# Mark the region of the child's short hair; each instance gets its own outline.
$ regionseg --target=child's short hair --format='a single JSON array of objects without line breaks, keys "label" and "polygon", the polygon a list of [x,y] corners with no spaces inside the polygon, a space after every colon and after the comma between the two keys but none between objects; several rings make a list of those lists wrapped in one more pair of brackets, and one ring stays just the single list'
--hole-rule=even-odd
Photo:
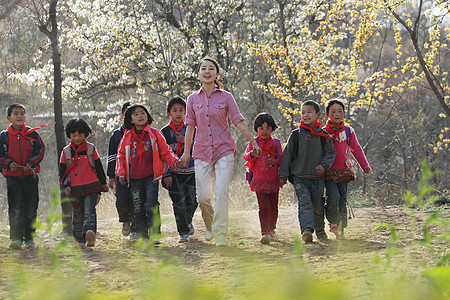
[{"label": "child's short hair", "polygon": [[22,108],[25,112],[25,106],[19,103],[14,103],[10,105],[9,105],[6,112],[7,112],[7,116],[11,116],[12,112],[14,108]]},{"label": "child's short hair", "polygon": [[77,132],[81,134],[82,132],[87,138],[92,132],[91,127],[86,122],[86,121],[80,118],[75,118],[70,120],[69,120],[67,124],[66,125],[65,130],[67,138],[70,138],[70,134]]},{"label": "child's short hair", "polygon": [[122,106],[121,109],[121,113],[124,114],[125,114],[125,113],[130,106],[131,106],[131,102],[130,101],[126,101]]},{"label": "child's short hair", "polygon": [[272,131],[275,131],[278,127],[275,122],[273,118],[270,114],[264,112],[257,115],[254,121],[254,131],[257,132],[258,127],[260,127],[265,123],[272,128]]},{"label": "child's short hair", "polygon": [[335,104],[341,105],[344,112],[345,110],[345,106],[342,100],[338,98],[334,98],[336,99],[331,99],[327,101],[326,102],[325,104],[326,114],[328,114],[331,106]]},{"label": "child's short hair", "polygon": [[124,127],[127,129],[132,129],[134,125],[132,123],[132,115],[134,111],[138,108],[141,108],[146,112],[147,116],[147,123],[150,125],[153,121],[154,120],[148,111],[146,107],[142,104],[132,104],[128,109],[125,114],[124,123]]},{"label": "child's short hair", "polygon": [[167,112],[170,113],[170,111],[173,106],[173,105],[178,104],[182,105],[184,108],[185,110],[186,108],[186,103],[182,97],[173,97],[168,101],[167,108]]},{"label": "child's short hair", "polygon": [[311,100],[307,100],[303,102],[301,106],[302,108],[307,105],[313,106],[316,112],[316,113],[320,112],[320,108],[319,104],[315,101]]}]

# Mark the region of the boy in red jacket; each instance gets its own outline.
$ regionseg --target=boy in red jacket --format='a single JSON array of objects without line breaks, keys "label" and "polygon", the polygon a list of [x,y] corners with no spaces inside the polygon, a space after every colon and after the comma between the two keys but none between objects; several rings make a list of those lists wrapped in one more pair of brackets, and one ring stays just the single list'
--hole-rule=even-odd
[{"label": "boy in red jacket", "polygon": [[22,104],[14,103],[7,108],[7,120],[11,122],[8,128],[0,133],[0,165],[3,174],[6,178],[7,186],[8,212],[10,227],[10,249],[21,249],[24,242],[26,248],[35,248],[34,239],[35,231],[34,224],[36,220],[39,199],[38,184],[39,180],[37,174],[40,170],[40,163],[44,156],[45,150],[45,146],[40,136],[35,130],[25,126],[26,115],[25,108]]}]

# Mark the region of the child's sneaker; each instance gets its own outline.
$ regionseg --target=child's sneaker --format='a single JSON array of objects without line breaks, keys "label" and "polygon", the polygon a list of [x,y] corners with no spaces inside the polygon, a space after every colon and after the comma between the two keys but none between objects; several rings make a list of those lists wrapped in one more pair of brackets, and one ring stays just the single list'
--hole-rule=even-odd
[{"label": "child's sneaker", "polygon": [[139,238],[139,236],[137,232],[132,232],[130,235],[130,241],[132,242],[136,242]]},{"label": "child's sneaker", "polygon": [[95,246],[95,242],[96,238],[95,234],[93,230],[88,230],[85,235],[86,241],[86,247],[93,247]]},{"label": "child's sneaker", "polygon": [[269,232],[269,233],[271,241],[278,241],[278,238],[274,230],[270,231]]},{"label": "child's sneaker", "polygon": [[22,242],[18,240],[11,240],[9,247],[10,249],[17,250],[22,249]]},{"label": "child's sneaker", "polygon": [[306,243],[311,243],[313,241],[312,234],[312,230],[310,228],[306,228],[303,233],[302,236],[302,240]]},{"label": "child's sneaker", "polygon": [[85,243],[83,242],[79,242],[75,244],[77,247],[81,248],[85,248]]},{"label": "child's sneaker", "polygon": [[127,236],[130,235],[131,231],[131,226],[130,222],[126,221],[127,222],[123,222],[122,228],[122,232],[123,236]]},{"label": "child's sneaker", "polygon": [[161,245],[162,243],[163,242],[159,239],[156,239],[152,240],[153,245],[156,247]]},{"label": "child's sneaker", "polygon": [[191,236],[195,234],[195,229],[192,223],[188,225],[189,231],[189,235]]},{"label": "child's sneaker", "polygon": [[260,242],[262,244],[270,244],[270,239],[271,239],[269,234],[264,234],[261,239]]},{"label": "child's sneaker", "polygon": [[189,234],[184,234],[180,235],[180,237],[178,241],[180,243],[185,243],[189,242]]},{"label": "child's sneaker", "polygon": [[334,233],[336,237],[337,238],[338,238],[339,232],[339,228],[337,224],[329,224],[330,228],[330,230],[329,228],[330,232]]},{"label": "child's sneaker", "polygon": [[33,239],[31,239],[29,240],[24,242],[24,245],[26,249],[33,249],[35,248],[35,244]]},{"label": "child's sneaker", "polygon": [[319,241],[323,242],[327,242],[328,238],[328,237],[325,231],[323,230],[319,231],[316,231],[316,235]]}]

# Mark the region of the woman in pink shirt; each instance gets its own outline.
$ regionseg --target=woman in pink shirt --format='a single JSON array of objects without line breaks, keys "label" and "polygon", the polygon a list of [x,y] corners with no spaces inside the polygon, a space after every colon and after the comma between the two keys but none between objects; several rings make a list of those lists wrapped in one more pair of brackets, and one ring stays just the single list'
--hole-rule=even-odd
[{"label": "woman in pink shirt", "polygon": [[[187,100],[187,111],[185,123],[187,127],[185,138],[185,150],[181,160],[186,167],[190,160],[191,146],[195,127],[197,127],[196,136],[193,148],[193,157],[195,161],[195,170],[197,199],[202,212],[202,216],[206,227],[205,239],[209,241],[215,238],[216,246],[224,246],[227,242],[229,187],[231,182],[236,146],[229,129],[227,116],[230,116],[231,121],[241,132],[254,147],[256,156],[261,156],[261,150],[253,137],[240,112],[232,94],[224,90],[222,85],[218,80],[220,72],[218,63],[210,57],[206,57],[198,64],[197,72],[202,85],[200,89],[189,96]],[[212,204],[212,186],[214,174],[216,178],[215,190],[216,200],[215,210]]]},{"label": "woman in pink shirt", "polygon": [[335,160],[331,168],[327,173],[325,179],[325,183],[327,199],[326,208],[326,216],[330,224],[330,231],[336,234],[336,238],[344,238],[344,228],[347,227],[347,180],[339,179],[343,169],[353,168],[348,156],[349,149],[365,173],[369,173],[371,169],[362,149],[358,141],[353,128],[348,126],[344,126],[343,120],[345,107],[342,101],[338,99],[333,99],[326,102],[326,115],[328,119],[324,128],[329,135],[333,138],[334,145],[336,149],[336,155]]}]

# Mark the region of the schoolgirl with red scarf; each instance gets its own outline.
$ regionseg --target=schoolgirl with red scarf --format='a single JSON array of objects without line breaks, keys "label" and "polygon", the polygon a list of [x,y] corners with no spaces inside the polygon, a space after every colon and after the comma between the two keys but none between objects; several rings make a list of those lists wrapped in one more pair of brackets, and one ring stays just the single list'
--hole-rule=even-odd
[{"label": "schoolgirl with red scarf", "polygon": [[2,172],[6,179],[7,187],[8,211],[10,230],[10,249],[21,249],[23,243],[30,248],[35,246],[34,241],[35,230],[34,225],[37,215],[37,211],[39,200],[39,192],[38,185],[39,181],[38,174],[40,170],[40,163],[44,157],[45,150],[45,146],[40,136],[36,130],[46,125],[35,128],[30,128],[25,125],[26,116],[25,112],[25,108],[22,104],[14,103],[9,106],[7,110],[7,118],[11,123],[7,129],[1,132],[0,137],[0,165]]},{"label": "schoolgirl with red scarf", "polygon": [[255,118],[254,125],[254,129],[259,136],[255,139],[262,151],[261,157],[254,155],[253,145],[250,142],[243,157],[247,161],[246,165],[251,173],[251,178],[249,178],[250,190],[256,192],[259,208],[259,215],[262,239],[259,241],[263,244],[268,244],[272,241],[276,240],[276,236],[275,232],[278,215],[278,204],[280,183],[278,175],[278,171],[281,160],[282,149],[280,140],[272,137],[271,134],[277,127],[273,118],[269,113],[261,113]]},{"label": "schoolgirl with red scarf", "polygon": [[327,174],[325,179],[326,195],[327,195],[325,208],[326,214],[330,227],[330,231],[336,235],[336,238],[344,238],[344,228],[347,227],[347,186],[349,178],[345,178],[345,176],[339,176],[339,174],[344,174],[350,170],[353,174],[353,168],[348,155],[350,151],[364,172],[369,173],[371,169],[362,148],[359,143],[353,128],[349,126],[345,126],[343,122],[345,107],[342,101],[338,99],[333,99],[326,102],[326,115],[328,119],[326,125],[323,129],[332,137],[334,145],[336,149],[336,158],[330,170]]},{"label": "schoolgirl with red scarf", "polygon": [[127,130],[119,145],[117,157],[116,170],[116,175],[119,179],[119,183],[123,185],[129,185],[132,195],[134,205],[135,215],[136,236],[132,238],[135,241],[140,238],[145,242],[149,241],[149,229],[153,235],[152,242],[156,245],[161,243],[158,237],[160,233],[160,218],[158,196],[159,181],[167,171],[168,167],[177,168],[178,157],[173,153],[172,149],[168,146],[164,137],[160,130],[150,127],[153,119],[145,106],[138,104],[134,104],[125,112],[124,126]]},{"label": "schoolgirl with red scarf", "polygon": [[66,135],[71,140],[70,144],[65,147],[61,153],[59,167],[59,174],[61,187],[65,195],[70,198],[70,203],[72,207],[72,233],[74,238],[81,247],[92,247],[95,245],[97,225],[96,206],[99,200],[99,196],[102,191],[108,192],[105,173],[98,153],[94,145],[85,140],[91,133],[91,127],[82,119],[72,119],[67,122],[65,129]]}]

